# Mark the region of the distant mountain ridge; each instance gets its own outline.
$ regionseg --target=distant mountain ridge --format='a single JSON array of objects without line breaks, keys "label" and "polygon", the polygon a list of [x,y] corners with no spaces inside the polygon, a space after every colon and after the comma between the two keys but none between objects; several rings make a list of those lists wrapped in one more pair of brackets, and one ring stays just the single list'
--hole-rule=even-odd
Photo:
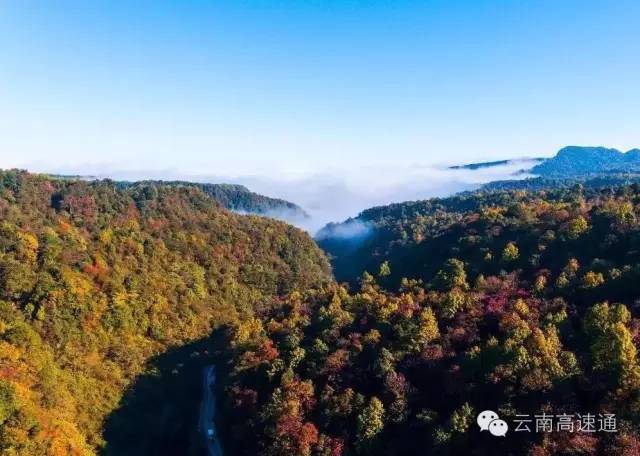
[{"label": "distant mountain ridge", "polygon": [[612,188],[640,183],[640,173],[634,172],[612,172],[608,173],[600,173],[563,178],[545,177],[540,176],[536,177],[518,180],[505,180],[493,181],[483,185],[477,190],[466,192],[470,194],[474,193],[512,190],[535,191],[558,189],[568,189],[578,184],[585,188],[595,189],[602,188]]},{"label": "distant mountain ridge", "polygon": [[[293,203],[282,199],[269,197],[252,191],[243,185],[235,184],[225,184],[201,183],[185,181],[146,180],[134,182],[126,181],[116,181],[115,184],[122,189],[142,186],[157,185],[177,187],[193,187],[198,188],[218,202],[224,207],[235,212],[256,214],[281,219],[306,219],[310,217],[303,208]],[[91,176],[65,175],[49,175],[50,177],[68,180],[98,180],[98,178]]]},{"label": "distant mountain ridge", "polygon": [[[632,149],[626,152],[611,148],[599,147],[567,146],[558,151],[555,156],[547,159],[530,159],[541,162],[523,171],[535,176],[524,179],[511,179],[492,181],[482,185],[477,191],[484,192],[508,190],[525,190],[534,191],[564,188],[569,188],[577,184],[590,188],[614,187],[640,183],[640,149]],[[465,169],[472,170],[512,163],[518,160],[504,160],[495,162],[475,163],[450,167],[450,169]]]},{"label": "distant mountain ridge", "polygon": [[546,158],[539,157],[527,158],[509,159],[492,161],[484,162],[472,163],[461,165],[448,166],[449,169],[458,170],[476,170],[480,169],[489,168],[523,162],[524,163],[542,162],[546,160]]},{"label": "distant mountain ridge", "polygon": [[261,215],[278,215],[303,218],[308,218],[309,216],[301,207],[291,202],[282,199],[269,197],[253,192],[243,185],[235,184],[196,184],[178,181],[167,183],[170,185],[196,185],[228,209],[238,212],[244,212],[253,213]]},{"label": "distant mountain ridge", "polygon": [[611,148],[597,147],[567,146],[562,149],[553,157],[533,167],[530,172],[544,177],[557,178],[565,178],[605,173],[640,172],[640,149],[632,149],[626,152]]}]

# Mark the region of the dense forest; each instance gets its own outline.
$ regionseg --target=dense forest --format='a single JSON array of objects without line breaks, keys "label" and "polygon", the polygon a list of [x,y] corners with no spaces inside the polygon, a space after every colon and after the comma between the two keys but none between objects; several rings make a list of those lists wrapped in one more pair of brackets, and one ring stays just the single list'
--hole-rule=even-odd
[{"label": "dense forest", "polygon": [[192,187],[198,188],[218,202],[224,207],[237,212],[264,215],[282,219],[304,219],[310,217],[303,209],[294,203],[277,198],[268,197],[251,191],[243,185],[229,184],[196,183],[184,181],[145,181],[135,182],[119,181],[116,185],[120,188],[126,189],[134,187],[149,186]]},{"label": "dense forest", "polygon": [[[0,173],[0,453],[9,455],[202,454],[195,425],[202,376],[202,353],[218,367],[219,433],[227,455],[307,456],[509,454],[518,455],[639,454],[640,368],[636,348],[640,340],[640,187],[592,188],[579,185],[547,191],[494,191],[370,208],[348,222],[327,227],[317,241],[329,253],[337,280],[333,279],[326,256],[307,234],[283,222],[231,212],[197,186],[150,183],[122,186],[110,181],[83,182],[12,171]],[[511,423],[518,414],[616,415],[616,431],[510,433],[503,439],[478,431],[475,415],[489,408]]]},{"label": "dense forest", "polygon": [[0,453],[11,455],[87,455],[104,449],[110,454],[121,454],[117,442],[105,442],[103,430],[108,415],[118,408],[126,391],[136,377],[146,373],[148,359],[206,336],[219,326],[231,327],[252,318],[256,309],[271,302],[271,297],[322,285],[330,280],[329,262],[307,234],[285,223],[255,216],[241,216],[228,211],[198,187],[154,184],[141,184],[122,188],[110,181],[85,182],[12,172],[0,172]]},{"label": "dense forest", "polygon": [[[349,288],[335,284],[292,295],[262,309],[257,319],[239,326],[230,338],[234,354],[227,392],[230,447],[234,454],[309,455],[529,454],[534,455],[614,454],[637,455],[640,451],[638,428],[640,373],[636,347],[639,338],[638,299],[640,292],[640,190],[636,185],[612,190],[587,191],[580,186],[546,193],[502,192],[394,205],[364,211],[357,222],[370,224],[370,233],[345,255],[334,259],[342,279],[356,285]],[[594,432],[512,432],[504,439],[479,432],[475,414],[489,408],[511,422],[517,414],[566,416],[578,430],[577,415],[616,416],[615,433],[600,425]],[[323,245],[335,253],[344,236]],[[247,435],[258,436],[253,440],[242,439]]]}]

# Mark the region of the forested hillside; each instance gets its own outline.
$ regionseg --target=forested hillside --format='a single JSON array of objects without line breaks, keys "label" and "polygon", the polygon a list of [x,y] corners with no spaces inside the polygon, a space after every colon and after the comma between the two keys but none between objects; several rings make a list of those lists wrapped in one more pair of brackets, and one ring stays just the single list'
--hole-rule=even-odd
[{"label": "forested hillside", "polygon": [[117,408],[126,389],[137,375],[143,372],[148,358],[207,335],[219,325],[235,326],[253,318],[255,311],[271,301],[273,296],[318,286],[330,280],[329,264],[320,250],[306,234],[289,225],[255,216],[241,216],[224,209],[199,187],[143,184],[122,188],[109,181],[88,182],[58,179],[14,171],[0,173],[0,453],[11,455],[92,455],[104,446],[103,429],[107,415]]},{"label": "forested hillside", "polygon": [[[394,205],[368,210],[351,222],[371,225],[365,242],[350,252],[359,258],[351,262],[348,254],[335,260],[343,278],[359,284],[350,291],[338,285],[291,295],[260,314],[260,318],[240,326],[230,338],[234,353],[230,378],[227,417],[234,420],[228,431],[234,454],[305,455],[387,455],[460,454],[567,455],[584,454],[639,455],[640,366],[638,361],[640,276],[640,188],[634,186],[588,193],[580,187],[549,193],[504,192]],[[568,414],[577,431],[515,433],[513,427],[505,439],[478,431],[476,413],[493,409],[513,424],[516,415]],[[616,432],[606,432],[600,425],[595,432],[578,432],[577,414],[616,415]]]},{"label": "forested hillside", "polygon": [[345,281],[354,284],[364,271],[376,272],[382,263],[398,252],[404,251],[408,254],[406,260],[413,264],[406,264],[396,261],[392,277],[386,280],[393,280],[395,285],[399,285],[399,278],[412,276],[420,270],[414,265],[422,256],[413,250],[414,246],[419,245],[425,236],[434,236],[454,223],[461,220],[464,215],[480,209],[483,204],[508,204],[512,201],[510,194],[501,192],[488,195],[484,200],[471,193],[463,194],[447,198],[436,198],[427,200],[399,203],[367,209],[354,218],[341,223],[327,225],[315,236],[318,243],[331,257],[335,276],[339,282]]},{"label": "forested hillside", "polygon": [[[19,172],[1,172],[0,177],[0,453],[12,455],[197,454],[197,447],[178,446],[189,442],[184,433],[194,433],[202,371],[194,355],[217,352],[220,439],[229,455],[311,456],[459,454],[568,455],[580,454],[635,455],[639,453],[640,369],[636,347],[640,339],[640,187],[633,185],[610,189],[575,187],[544,192],[500,191],[371,208],[347,223],[328,226],[320,242],[331,253],[338,278],[352,285],[342,286],[333,281],[325,255],[304,232],[274,220],[231,213],[197,187],[154,183],[118,187],[115,183],[60,180]],[[478,432],[475,414],[490,408],[512,423],[517,414],[616,414],[616,431],[510,433],[505,439]],[[175,420],[191,412],[188,423]]]},{"label": "forested hillside", "polygon": [[[460,251],[472,253],[479,258],[500,256],[500,240],[493,236],[485,238],[478,234],[470,235],[467,228],[469,218],[485,219],[486,214],[496,210],[501,211],[496,217],[502,224],[505,220],[510,223],[500,231],[518,229],[518,236],[526,238],[527,246],[535,243],[536,232],[531,230],[542,228],[519,221],[522,215],[527,222],[532,216],[524,208],[560,204],[565,212],[577,201],[599,201],[610,198],[621,192],[633,193],[637,185],[614,187],[597,185],[586,187],[581,184],[536,192],[523,190],[468,192],[451,197],[401,203],[367,209],[356,217],[340,224],[330,224],[321,231],[317,237],[320,245],[331,257],[336,277],[339,282],[346,281],[354,284],[364,270],[375,274],[385,260],[392,264],[391,273],[382,280],[391,289],[396,289],[403,277],[419,278],[428,281],[437,270],[442,261]],[[503,264],[497,262],[475,263],[476,271],[493,265],[493,272],[500,270]],[[355,236],[341,236],[348,226],[367,227]],[[568,220],[558,219],[550,229],[567,229]],[[602,253],[605,257],[618,258],[618,254],[625,254],[605,248]],[[606,223],[597,234],[592,229],[588,232],[593,236],[608,236]],[[551,253],[531,251],[534,259]],[[479,229],[480,221],[475,221],[470,228]],[[526,262],[520,266],[528,267]]]},{"label": "forested hillside", "polygon": [[499,190],[505,191],[510,190],[545,191],[570,188],[576,185],[580,185],[587,189],[600,189],[609,188],[611,189],[640,182],[640,173],[634,172],[612,172],[608,173],[598,173],[594,175],[589,175],[567,178],[557,178],[535,177],[517,180],[507,180],[495,181],[482,185],[478,192],[493,192]]},{"label": "forested hillside", "polygon": [[293,203],[281,199],[268,197],[251,191],[243,185],[224,184],[197,183],[182,181],[154,181],[126,182],[122,181],[117,183],[118,187],[125,188],[159,185],[175,187],[194,187],[199,189],[217,201],[225,208],[238,212],[247,213],[251,213],[285,219],[303,219],[309,217],[307,213],[300,207]]}]

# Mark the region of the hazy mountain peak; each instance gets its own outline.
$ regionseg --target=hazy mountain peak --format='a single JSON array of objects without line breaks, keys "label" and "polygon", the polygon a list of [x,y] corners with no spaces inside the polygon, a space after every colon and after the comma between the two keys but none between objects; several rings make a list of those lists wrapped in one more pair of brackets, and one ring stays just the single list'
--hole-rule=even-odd
[{"label": "hazy mountain peak", "polygon": [[640,171],[640,151],[636,148],[625,153],[615,148],[598,147],[568,146],[561,149],[555,156],[532,168],[530,172],[546,177],[571,177],[601,173],[632,171]]}]

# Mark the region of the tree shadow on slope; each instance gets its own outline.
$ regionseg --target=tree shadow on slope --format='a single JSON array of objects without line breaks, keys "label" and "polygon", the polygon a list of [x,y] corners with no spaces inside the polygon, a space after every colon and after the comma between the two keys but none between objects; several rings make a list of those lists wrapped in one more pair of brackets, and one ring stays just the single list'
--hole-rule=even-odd
[{"label": "tree shadow on slope", "polygon": [[186,455],[201,456],[205,454],[203,439],[198,429],[198,424],[202,391],[202,373],[205,366],[213,364],[223,364],[220,351],[225,339],[223,330],[218,330],[210,336],[180,347],[174,348],[150,360],[146,372],[138,377],[122,398],[119,407],[106,419],[104,435],[106,446],[102,452],[102,456],[141,455]]}]

